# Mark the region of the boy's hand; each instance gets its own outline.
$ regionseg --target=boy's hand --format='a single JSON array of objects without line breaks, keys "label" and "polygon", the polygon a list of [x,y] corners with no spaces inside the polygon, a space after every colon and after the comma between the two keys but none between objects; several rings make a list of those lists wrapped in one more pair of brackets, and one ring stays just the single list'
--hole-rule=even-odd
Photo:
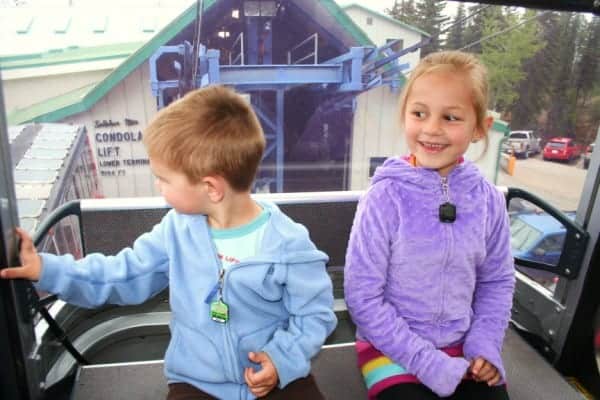
[{"label": "boy's hand", "polygon": [[21,240],[20,247],[20,259],[22,266],[10,268],[7,268],[0,270],[0,277],[4,279],[13,279],[22,278],[34,281],[38,281],[41,273],[42,262],[40,256],[39,256],[31,238],[27,232],[21,228],[16,227],[16,232]]},{"label": "boy's hand", "polygon": [[248,355],[249,360],[262,366],[260,371],[256,372],[250,367],[246,368],[244,372],[244,378],[249,387],[250,391],[257,397],[262,397],[266,395],[277,385],[278,379],[278,374],[276,369],[267,353],[263,352],[255,353],[251,351]]},{"label": "boy's hand", "polygon": [[490,386],[496,385],[500,381],[501,377],[499,372],[495,366],[483,358],[482,357],[478,357],[471,362],[470,372],[475,380],[475,381],[480,382],[486,382]]}]

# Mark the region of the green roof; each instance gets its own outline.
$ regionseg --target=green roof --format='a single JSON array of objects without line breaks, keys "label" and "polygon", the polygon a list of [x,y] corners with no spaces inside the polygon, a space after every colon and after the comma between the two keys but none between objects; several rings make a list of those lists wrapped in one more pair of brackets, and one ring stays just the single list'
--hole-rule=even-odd
[{"label": "green roof", "polygon": [[[160,46],[164,45],[195,20],[196,16],[196,4],[193,4],[183,12],[145,44],[133,53],[105,78],[99,82],[47,100],[22,109],[18,109],[8,113],[7,120],[10,125],[16,125],[28,122],[56,122],[72,115],[86,111],[92,107],[113,88],[157,51]],[[373,45],[368,37],[347,15],[333,0],[319,0],[324,7],[336,20],[356,41],[358,45]],[[206,0],[204,6],[205,11],[221,0]]]},{"label": "green roof", "polygon": [[373,45],[373,43],[368,36],[359,26],[355,24],[352,20],[336,2],[332,0],[320,0],[321,3],[327,10],[346,31],[348,31],[357,42],[358,45],[365,46]]},{"label": "green roof", "polygon": [[350,8],[357,8],[365,11],[371,14],[378,16],[406,29],[412,30],[430,38],[431,34],[430,34],[416,27],[403,22],[394,18],[390,16],[373,10],[356,3],[352,3],[343,7],[345,11]]},{"label": "green roof", "polygon": [[84,100],[86,96],[97,83],[93,83],[64,94],[27,107],[10,112],[7,116],[7,121],[9,125],[18,125],[27,122],[35,121],[38,122],[54,122],[61,119],[78,112],[82,112],[86,110]]},{"label": "green roof", "polygon": [[[59,121],[74,114],[80,113],[88,110],[114,87],[146,60],[161,46],[170,40],[195,19],[197,6],[193,4],[145,44],[133,53],[105,78],[99,82],[27,107],[9,112],[7,116],[8,124],[15,125],[27,122],[54,122]],[[211,7],[217,0],[207,0],[205,9]]]},{"label": "green roof", "polygon": [[75,46],[62,49],[51,50],[47,52],[13,56],[8,56],[0,57],[0,69],[5,70],[38,67],[103,60],[122,58],[126,58],[143,45],[143,42],[134,42],[132,43],[123,43],[91,47],[79,47]]}]

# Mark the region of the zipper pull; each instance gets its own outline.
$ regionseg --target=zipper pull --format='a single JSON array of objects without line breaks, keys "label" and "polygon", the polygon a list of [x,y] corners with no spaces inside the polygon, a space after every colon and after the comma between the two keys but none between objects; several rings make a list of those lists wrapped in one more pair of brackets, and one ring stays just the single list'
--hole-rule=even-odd
[{"label": "zipper pull", "polygon": [[222,290],[224,279],[225,269],[220,269],[219,274],[218,280],[217,282],[206,297],[204,301],[206,304],[210,304],[217,293],[219,294],[219,299],[223,298],[222,297]]},{"label": "zipper pull", "polygon": [[441,222],[446,223],[453,223],[456,219],[456,206],[450,202],[449,193],[449,186],[447,177],[441,177],[441,185],[443,200],[444,201],[439,207],[439,218]]},{"label": "zipper pull", "polygon": [[218,283],[220,287],[221,288],[222,288],[224,280],[225,270],[226,269],[222,268],[219,273]]}]

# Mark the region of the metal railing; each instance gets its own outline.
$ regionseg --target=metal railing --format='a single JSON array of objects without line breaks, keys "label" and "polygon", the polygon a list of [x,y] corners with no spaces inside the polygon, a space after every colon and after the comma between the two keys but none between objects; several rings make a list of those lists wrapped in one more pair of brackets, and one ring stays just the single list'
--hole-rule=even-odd
[{"label": "metal railing", "polygon": [[[291,49],[287,53],[287,61],[288,65],[295,64],[300,64],[312,57],[313,59],[313,64],[318,64],[318,33],[314,33],[314,34],[310,36]],[[313,40],[312,52],[309,53],[295,60],[292,60],[292,52],[302,47]]]},{"label": "metal railing", "polygon": [[[34,308],[47,323],[49,329],[60,343],[63,345],[68,352],[79,364],[88,365],[89,363],[79,350],[76,349],[71,341],[62,328],[50,314],[46,307],[48,305],[57,299],[57,295],[49,295],[40,299],[32,283],[28,283],[31,285],[31,292],[35,298],[32,299]],[[65,218],[71,216],[77,216],[79,223],[79,229],[82,248],[85,255],[85,245],[82,228],[81,217],[81,209],[79,200],[72,200],[60,206],[50,213],[33,235],[33,241],[36,246],[40,244],[44,237],[49,233],[52,228]]]},{"label": "metal railing", "polygon": [[[239,61],[239,65],[245,65],[244,56],[244,35],[242,31],[233,43],[230,49],[229,54],[229,65],[236,65]],[[240,50],[238,54],[234,58],[233,55],[238,45]]]}]

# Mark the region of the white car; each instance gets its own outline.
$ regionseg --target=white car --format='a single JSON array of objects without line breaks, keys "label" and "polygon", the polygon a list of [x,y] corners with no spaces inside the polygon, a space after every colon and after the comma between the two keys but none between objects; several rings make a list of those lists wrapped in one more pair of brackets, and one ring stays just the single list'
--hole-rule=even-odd
[{"label": "white car", "polygon": [[519,130],[517,131],[511,131],[508,137],[507,143],[509,148],[516,157],[521,158],[527,158],[533,154],[541,153],[540,138],[536,136],[534,132],[530,130]]}]

